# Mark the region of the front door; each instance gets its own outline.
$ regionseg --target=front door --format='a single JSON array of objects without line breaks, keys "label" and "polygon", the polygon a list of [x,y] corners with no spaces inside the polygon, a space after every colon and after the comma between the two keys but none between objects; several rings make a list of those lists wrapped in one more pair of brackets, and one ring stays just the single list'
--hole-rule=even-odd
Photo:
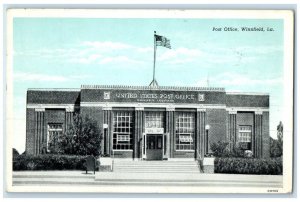
[{"label": "front door", "polygon": [[163,136],[160,134],[147,134],[146,137],[146,157],[147,160],[162,160],[163,158]]}]

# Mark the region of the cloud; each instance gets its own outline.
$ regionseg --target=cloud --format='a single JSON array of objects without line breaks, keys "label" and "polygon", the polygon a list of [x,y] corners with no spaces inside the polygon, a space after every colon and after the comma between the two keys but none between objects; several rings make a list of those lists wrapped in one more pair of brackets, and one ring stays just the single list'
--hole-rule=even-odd
[{"label": "cloud", "polygon": [[[69,45],[69,48],[52,48],[54,49],[44,48],[36,50],[30,50],[17,52],[17,51],[14,52],[15,56],[22,56],[34,58],[47,58],[47,60],[58,61],[64,63],[71,63],[87,65],[94,64],[113,64],[122,66],[127,63],[128,64],[142,64],[146,59],[149,55],[150,51],[153,51],[153,48],[147,47],[139,47],[124,43],[107,41],[84,41],[77,44]],[[55,76],[50,78],[47,75],[46,79],[48,80],[65,81],[65,78]],[[37,78],[41,75],[30,75],[30,77],[35,77]],[[152,59],[152,56],[148,57]]]},{"label": "cloud", "polygon": [[45,59],[43,58],[52,59],[64,59],[69,60],[80,57],[84,56],[89,53],[84,49],[80,49],[72,47],[73,48],[64,48],[66,49],[60,48],[44,48],[35,50],[15,51],[14,52],[14,56],[18,56],[34,58],[40,59],[39,58]]},{"label": "cloud", "polygon": [[14,81],[18,82],[23,81],[37,81],[35,82],[43,81],[62,82],[70,81],[79,80],[83,78],[87,78],[90,76],[86,75],[75,75],[65,76],[55,75],[43,74],[24,72],[18,72],[14,73]]},{"label": "cloud", "polygon": [[101,58],[104,57],[100,54],[93,54],[85,56],[82,57],[78,57],[69,59],[70,62],[75,63],[85,64],[89,64],[93,63],[97,61]]},{"label": "cloud", "polygon": [[269,57],[270,55],[283,50],[281,46],[250,46],[228,47],[218,47],[218,45],[213,46],[211,43],[210,46],[202,50],[205,54],[204,55],[204,60],[211,63],[220,64],[230,64],[236,66],[238,66],[247,63],[251,63],[255,62],[261,58],[264,57]]},{"label": "cloud", "polygon": [[277,52],[283,51],[283,47],[282,46],[272,45],[269,46],[267,45],[263,46],[242,46],[230,49],[236,52],[247,54],[263,55],[267,54],[271,54]]},{"label": "cloud", "polygon": [[[66,48],[43,48],[34,50],[30,50],[18,51],[14,50],[14,55],[17,56],[33,56],[37,57],[58,58],[64,58],[68,59],[69,58],[88,57],[91,55],[100,55],[111,51],[131,49],[134,48],[132,45],[118,42],[102,41],[85,41],[78,44],[73,44],[68,46],[70,47]],[[73,60],[68,60],[71,61]]]},{"label": "cloud", "polygon": [[[53,49],[45,48],[38,50],[30,50],[19,52],[13,52],[17,56],[28,56],[34,58],[47,58],[47,60],[56,61],[67,63],[88,65],[93,64],[113,64],[121,66],[125,63],[134,64],[140,64],[144,62],[150,62],[152,59],[153,47],[141,47],[126,43],[107,41],[84,41],[77,44],[68,45],[68,48],[55,48]],[[250,46],[230,47],[225,47],[218,44],[208,44],[200,47],[187,48],[185,47],[180,47],[173,49],[159,48],[157,54],[157,61],[162,63],[169,64],[168,67],[177,68],[183,65],[192,67],[197,66],[206,67],[218,65],[222,65],[241,66],[245,64],[252,64],[266,55],[274,53],[282,50],[282,46],[264,46],[254,47]]]},{"label": "cloud", "polygon": [[106,50],[104,51],[113,50],[120,50],[129,49],[133,47],[132,45],[127,44],[118,42],[104,41],[85,41],[80,44],[83,46],[87,46],[85,47],[93,48],[99,50]]},{"label": "cloud", "polygon": [[[178,65],[190,63],[193,63],[194,65],[207,66],[219,64],[226,64],[230,65],[235,66],[241,65],[245,63],[251,63],[255,61],[257,57],[246,55],[235,50],[230,49],[216,48],[212,48],[208,49],[207,47],[203,47],[198,49],[190,49],[181,47],[179,48],[169,50],[165,50],[163,53],[158,55],[157,60],[169,64],[173,65]],[[173,66],[171,67],[177,67]]]},{"label": "cloud", "polygon": [[192,63],[201,66],[221,65],[241,66],[245,64],[252,64],[258,61],[262,58],[271,57],[275,54],[283,50],[281,46],[250,46],[228,47],[224,47],[217,44],[211,44],[199,47],[190,49],[181,47],[176,49],[169,50],[165,50],[158,58],[159,61],[163,61],[170,64],[183,64]]},{"label": "cloud", "polygon": [[153,47],[137,47],[136,50],[141,53],[153,53],[154,49],[153,51]]},{"label": "cloud", "polygon": [[229,73],[228,72],[223,74],[215,78],[216,82],[217,82],[221,85],[226,86],[245,85],[275,85],[282,84],[283,80],[283,79],[279,77],[277,78],[260,78],[262,79],[257,78],[253,78],[249,77],[245,74]]},{"label": "cloud", "polygon": [[131,59],[125,56],[119,56],[115,57],[107,57],[100,60],[99,63],[100,64],[116,63],[121,64],[141,64],[142,62],[137,60]]},{"label": "cloud", "polygon": [[[209,83],[213,85],[214,86],[219,86],[226,87],[230,86],[236,88],[247,86],[247,87],[252,86],[272,86],[279,85],[283,84],[283,78],[279,77],[275,78],[254,78],[249,76],[245,74],[242,74],[234,73],[227,72],[222,74],[217,75],[212,78],[209,79]],[[207,86],[208,82],[207,83],[207,78],[198,80],[195,85],[198,86]]]},{"label": "cloud", "polygon": [[190,49],[184,48],[180,47],[182,48],[173,49],[164,51],[162,54],[158,56],[158,60],[161,61],[170,61],[177,58],[184,58],[187,60],[196,59],[197,57],[201,57],[203,54],[204,53],[197,49]]}]

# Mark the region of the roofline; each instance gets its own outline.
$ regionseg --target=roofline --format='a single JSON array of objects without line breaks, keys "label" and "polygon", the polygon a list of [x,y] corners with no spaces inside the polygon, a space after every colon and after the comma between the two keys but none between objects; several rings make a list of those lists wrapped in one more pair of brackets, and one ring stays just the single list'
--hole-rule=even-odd
[{"label": "roofline", "polygon": [[[213,87],[190,87],[184,86],[186,87],[176,86],[160,86],[156,87],[148,86],[138,86],[118,85],[81,85],[81,88],[28,88],[27,91],[65,91],[80,92],[82,88],[83,89],[116,89],[137,90],[165,90],[186,91],[210,91],[221,92],[225,92],[225,88]],[[247,95],[266,96],[270,96],[270,94],[268,93],[254,92],[226,92],[227,95]]]},{"label": "roofline", "polygon": [[28,88],[27,91],[66,91],[79,92],[82,90],[78,88]]},{"label": "roofline", "polygon": [[264,96],[270,96],[270,94],[268,93],[252,92],[226,92],[226,94],[231,95],[249,95]]},{"label": "roofline", "polygon": [[120,85],[81,85],[81,89],[116,89],[135,90],[165,90],[184,91],[210,91],[225,92],[225,88],[213,87],[191,87],[167,86],[159,86],[155,87],[151,86],[138,86]]}]

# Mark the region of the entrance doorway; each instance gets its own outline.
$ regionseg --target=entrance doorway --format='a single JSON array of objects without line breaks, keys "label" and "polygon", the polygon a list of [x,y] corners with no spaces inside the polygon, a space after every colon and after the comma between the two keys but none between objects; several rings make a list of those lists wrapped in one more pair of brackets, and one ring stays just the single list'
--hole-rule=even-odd
[{"label": "entrance doorway", "polygon": [[162,134],[147,134],[146,137],[146,159],[149,160],[162,160],[163,158],[163,138]]}]

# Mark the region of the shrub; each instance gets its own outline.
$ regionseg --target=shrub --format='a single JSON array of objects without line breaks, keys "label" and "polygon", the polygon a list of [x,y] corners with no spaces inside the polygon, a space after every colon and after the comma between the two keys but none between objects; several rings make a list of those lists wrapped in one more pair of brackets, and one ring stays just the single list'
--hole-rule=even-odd
[{"label": "shrub", "polygon": [[233,149],[230,153],[229,157],[245,157],[245,151],[248,151],[244,149],[243,148],[242,144],[236,143],[235,143],[233,147]]},{"label": "shrub", "polygon": [[281,142],[277,139],[273,139],[271,136],[270,138],[270,157],[278,157],[282,156],[282,143],[279,143]]},{"label": "shrub", "polygon": [[18,153],[17,149],[13,148],[12,153],[13,151],[13,159],[19,156],[19,151]]},{"label": "shrub", "polygon": [[[24,155],[20,155],[14,159],[13,164],[13,169],[14,171],[23,170],[85,170],[85,162],[86,156],[82,156],[54,155],[42,155],[34,156]],[[98,166],[100,165],[96,165],[96,170]]]},{"label": "shrub", "polygon": [[255,174],[274,175],[282,175],[282,158],[265,159],[245,158],[215,158],[215,173],[221,173],[242,174]]},{"label": "shrub", "polygon": [[216,144],[215,142],[210,145],[211,151],[212,149],[213,156],[218,157],[226,157],[230,156],[230,152],[228,147],[229,143],[228,142],[224,142],[218,141]]},{"label": "shrub", "polygon": [[211,143],[210,147],[212,151],[213,156],[216,157],[248,157],[246,158],[252,157],[253,154],[251,154],[247,151],[250,151],[245,149],[244,148],[243,144],[239,143],[235,143],[232,148],[231,150],[230,150],[228,142],[219,141],[216,143]]}]

